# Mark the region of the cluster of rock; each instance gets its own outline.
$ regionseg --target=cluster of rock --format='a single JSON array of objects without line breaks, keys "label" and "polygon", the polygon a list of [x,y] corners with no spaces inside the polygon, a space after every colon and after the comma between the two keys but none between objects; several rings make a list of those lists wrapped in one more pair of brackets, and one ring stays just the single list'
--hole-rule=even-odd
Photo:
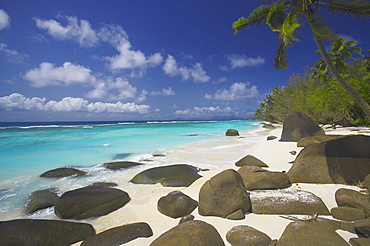
[{"label": "cluster of rock", "polygon": [[[197,201],[180,191],[174,191],[160,198],[157,203],[157,210],[164,215],[173,218],[181,218],[179,224],[156,238],[150,245],[154,246],[159,245],[226,245],[214,226],[199,220],[194,220],[193,211],[198,208],[198,213],[203,216],[215,216],[232,220],[243,220],[248,213],[284,215],[295,220],[288,225],[279,239],[272,239],[266,234],[247,225],[235,226],[227,232],[226,239],[232,246],[243,245],[304,245],[349,245],[346,241],[335,232],[339,229],[357,233],[360,237],[349,240],[352,245],[369,245],[370,241],[367,237],[370,233],[370,195],[353,190],[340,189],[336,192],[335,197],[338,207],[329,210],[321,199],[312,193],[291,187],[291,183],[320,183],[363,184],[364,188],[370,189],[370,137],[363,136],[329,137],[311,119],[299,112],[295,112],[286,119],[280,141],[293,141],[305,146],[297,157],[288,173],[269,171],[265,163],[253,156],[247,155],[235,163],[239,170],[227,169],[217,174],[205,182],[200,189]],[[5,245],[21,245],[25,242],[29,245],[69,245],[83,240],[82,245],[120,245],[140,237],[150,237],[154,234],[147,223],[141,222],[115,227],[97,234],[91,224],[57,220],[40,220],[23,219],[0,222],[1,243]],[[56,190],[44,190],[32,192],[26,210],[27,214],[49,207],[54,206],[55,213],[59,218],[78,220],[103,216],[125,206],[131,199],[127,192],[113,187],[118,184],[99,182],[89,186],[65,192],[59,197]],[[185,164],[174,165],[151,168],[141,172],[132,178],[130,182],[137,184],[160,184],[166,187],[187,187],[200,177],[199,172],[204,170]],[[80,170],[71,168],[60,168],[44,172],[41,177],[54,178],[68,176],[83,176],[88,174]],[[104,167],[114,171],[144,164],[124,161],[105,163]],[[237,130],[229,129],[226,136],[239,136]],[[338,220],[323,219],[317,215],[331,215]],[[306,215],[309,219],[301,220],[290,215]]]}]

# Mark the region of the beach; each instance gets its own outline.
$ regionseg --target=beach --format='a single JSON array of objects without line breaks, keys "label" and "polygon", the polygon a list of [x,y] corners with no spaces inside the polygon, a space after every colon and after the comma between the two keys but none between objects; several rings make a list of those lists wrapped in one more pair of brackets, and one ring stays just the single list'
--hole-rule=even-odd
[{"label": "beach", "polygon": [[[131,199],[126,205],[106,215],[94,218],[68,221],[90,223],[97,233],[116,227],[137,222],[146,222],[153,231],[153,236],[146,238],[138,238],[125,244],[138,246],[149,245],[162,234],[179,224],[181,218],[174,219],[159,212],[157,206],[158,200],[173,191],[179,191],[199,202],[199,192],[206,181],[225,170],[232,169],[236,171],[240,168],[234,164],[246,155],[252,155],[268,165],[266,170],[276,172],[288,172],[299,153],[303,148],[297,146],[297,142],[279,142],[282,132],[282,125],[275,125],[276,129],[267,129],[262,127],[263,123],[259,122],[252,122],[256,127],[251,130],[239,131],[239,136],[225,136],[226,128],[223,133],[209,139],[182,144],[175,148],[159,149],[155,155],[140,155],[140,161],[146,165],[126,169],[122,171],[106,171],[101,165],[90,167],[81,167],[81,169],[91,172],[89,176],[83,177],[68,177],[45,182],[45,188],[58,187],[59,194],[88,185],[95,181],[114,182],[119,186],[113,188],[122,190],[128,193]],[[292,220],[280,214],[259,214],[247,212],[244,219],[234,220],[213,216],[201,216],[196,208],[191,214],[198,220],[203,221],[213,226],[217,231],[226,245],[231,245],[226,239],[226,235],[234,226],[247,225],[267,234],[271,239],[279,239],[287,226]],[[138,173],[150,167],[174,165],[172,164],[188,164],[201,169],[199,173],[202,177],[196,180],[188,187],[164,187],[160,184],[134,184],[129,181]],[[295,190],[311,192],[321,199],[329,210],[337,206],[335,199],[335,193],[338,189],[343,188],[361,191],[361,187],[338,184],[320,184],[294,183],[286,190]],[[3,211],[1,220],[6,220],[23,218],[28,219],[46,219],[59,220],[52,206],[30,215],[21,215],[20,210],[8,211]],[[323,126],[327,135],[370,135],[370,131],[366,128],[342,127],[335,129]],[[358,236],[345,230],[336,230],[338,234],[348,242],[350,238]],[[307,219],[315,214],[297,216],[291,215],[301,219]],[[320,218],[337,220],[328,215],[319,215]],[[268,136],[275,136],[276,139],[268,140]],[[39,182],[44,179],[37,178],[35,182]],[[83,242],[77,242],[75,246],[79,245]],[[109,145],[101,148],[107,149]],[[139,158],[135,156],[131,158]]]},{"label": "beach", "polygon": [[[204,177],[197,180],[189,187],[163,187],[159,184],[155,185],[135,185],[136,194],[132,191],[128,190],[132,198],[131,202],[124,207],[105,216],[89,221],[93,225],[98,233],[109,228],[129,223],[140,222],[145,222],[149,224],[153,231],[154,235],[149,238],[139,238],[128,243],[125,245],[148,245],[163,233],[167,231],[178,224],[181,219],[173,219],[160,213],[157,209],[157,203],[160,198],[177,189],[195,200],[198,200],[199,191],[205,181],[224,170],[229,169],[239,170],[235,165],[236,161],[248,154],[257,157],[269,166],[268,170],[273,171],[288,171],[292,165],[290,162],[294,160],[296,156],[288,152],[295,150],[298,154],[302,148],[296,148],[297,142],[279,142],[279,138],[282,130],[282,125],[277,128],[272,130],[265,129],[258,131],[258,135],[263,137],[252,143],[243,143],[243,139],[248,138],[249,131],[245,133],[241,132],[239,137],[227,137],[209,143],[208,148],[204,148],[204,142],[202,148],[192,145],[180,150],[168,154],[167,159],[168,164],[173,163],[189,163],[196,166],[207,167],[211,170],[199,173]],[[214,226],[224,241],[226,245],[230,245],[226,239],[226,234],[233,226],[242,225],[248,225],[267,234],[273,239],[279,239],[285,228],[292,221],[279,215],[264,215],[248,213],[244,220],[232,220],[211,216],[200,216],[196,208],[192,214],[196,220],[204,221]],[[322,199],[329,210],[337,206],[334,195],[336,191],[341,188],[353,189],[359,191],[359,187],[346,185],[332,184],[301,184],[294,184],[288,189],[298,189],[312,192]],[[370,135],[368,132],[359,133],[352,128],[339,128],[335,130],[328,129],[326,134],[359,134]],[[356,235],[342,230],[336,232],[348,242],[351,237],[356,237]],[[210,168],[213,161],[221,162],[225,163],[223,167],[218,169],[214,169]],[[267,136],[277,136],[277,139],[267,141]],[[318,216],[323,218],[334,219],[330,216]],[[218,144],[220,140],[223,143],[221,148]],[[214,150],[220,148],[216,156]],[[197,152],[200,148],[202,152]]]}]

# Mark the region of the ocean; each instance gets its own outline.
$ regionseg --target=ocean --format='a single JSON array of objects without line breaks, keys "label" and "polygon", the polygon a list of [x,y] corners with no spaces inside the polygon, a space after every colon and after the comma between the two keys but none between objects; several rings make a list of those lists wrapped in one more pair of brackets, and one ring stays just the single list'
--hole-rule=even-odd
[{"label": "ocean", "polygon": [[[129,190],[130,196],[140,199],[145,195],[137,191],[129,181],[137,172],[156,166],[185,163],[204,168],[221,168],[225,163],[218,162],[216,156],[225,148],[235,144],[235,138],[225,137],[226,129],[236,129],[240,132],[247,133],[246,137],[238,138],[237,144],[251,144],[260,137],[256,132],[262,128],[258,121],[164,121],[148,122],[49,122],[27,123],[0,123],[0,220],[23,218],[43,218],[56,219],[52,208],[43,210],[32,215],[25,215],[24,210],[30,193],[37,190],[52,188],[57,189],[60,194],[66,191],[86,186],[98,181],[115,182],[124,190]],[[60,167],[73,167],[88,172],[89,176],[81,177],[69,177],[57,179],[51,179],[39,177],[43,172]],[[103,163],[115,160],[123,160],[140,162],[146,164],[129,170],[113,171],[103,168]]]}]

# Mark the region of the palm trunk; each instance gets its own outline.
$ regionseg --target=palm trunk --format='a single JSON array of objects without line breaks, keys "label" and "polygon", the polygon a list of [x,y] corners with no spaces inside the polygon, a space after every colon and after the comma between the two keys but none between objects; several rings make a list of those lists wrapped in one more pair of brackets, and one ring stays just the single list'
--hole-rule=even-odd
[{"label": "palm trunk", "polygon": [[338,71],[332,62],[323,45],[322,41],[314,34],[314,38],[318,48],[322,56],[334,77],[342,86],[354,99],[359,105],[364,112],[370,122],[370,106],[360,95],[357,91],[353,89],[339,73]]}]

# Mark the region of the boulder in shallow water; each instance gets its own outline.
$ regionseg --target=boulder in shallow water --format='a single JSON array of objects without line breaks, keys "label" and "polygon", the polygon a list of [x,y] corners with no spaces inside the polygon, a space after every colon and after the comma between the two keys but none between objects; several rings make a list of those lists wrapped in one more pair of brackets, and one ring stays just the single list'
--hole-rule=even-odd
[{"label": "boulder in shallow water", "polygon": [[91,185],[96,186],[110,187],[114,187],[119,185],[118,184],[113,182],[95,182]]},{"label": "boulder in shallow water", "polygon": [[204,246],[208,245],[217,246],[223,246],[225,245],[220,235],[216,229],[211,225],[205,222],[196,220],[184,222],[174,227],[161,235],[150,244],[150,246],[185,246],[194,245]]},{"label": "boulder in shallow water", "polygon": [[198,210],[199,214],[205,216],[215,216],[224,217],[224,218],[240,209],[245,213],[251,208],[249,196],[244,186],[243,181],[239,173],[232,169],[228,169],[214,176],[209,180],[205,182],[201,188],[199,193]]},{"label": "boulder in shallow water", "polygon": [[165,215],[166,215],[172,218],[177,218],[185,216],[190,214],[198,206],[198,202],[186,195],[180,191],[175,191],[171,192],[167,195],[160,198],[157,203],[158,211]]},{"label": "boulder in shallow water", "polygon": [[228,129],[225,134],[227,136],[239,136],[239,134],[238,130],[232,129]]},{"label": "boulder in shallow water", "polygon": [[17,220],[3,221],[0,222],[0,245],[24,245],[31,246],[50,245],[67,246],[86,239],[91,236],[95,235],[95,231],[92,225],[85,223],[78,223],[65,221],[53,220],[18,219]]},{"label": "boulder in shallow water", "polygon": [[282,135],[280,141],[291,142],[296,142],[304,137],[320,135],[325,135],[324,130],[320,126],[304,113],[298,111],[294,111],[288,115],[284,121]]},{"label": "boulder in shallow water", "polygon": [[370,174],[370,136],[363,136],[357,135],[355,136],[349,136],[317,144],[313,144],[309,145],[302,150],[297,157],[288,173],[289,178],[292,183],[325,183],[348,184],[353,185],[361,182],[365,179],[366,175]]},{"label": "boulder in shallow water", "polygon": [[142,163],[127,161],[116,161],[114,162],[107,162],[103,164],[104,167],[111,170],[117,170],[124,169],[137,166],[143,165]]},{"label": "boulder in shallow water", "polygon": [[244,157],[236,162],[235,165],[240,167],[245,166],[252,166],[265,167],[269,167],[265,163],[260,160],[252,155],[248,155]]},{"label": "boulder in shallow water", "polygon": [[81,246],[92,246],[113,245],[121,245],[136,239],[140,237],[151,237],[153,234],[152,230],[148,224],[144,222],[140,222],[138,223],[134,223],[112,228],[95,235],[84,240]]},{"label": "boulder in shallow water", "polygon": [[250,198],[252,206],[252,212],[258,214],[285,214],[289,215],[293,214],[302,215],[312,215],[316,214],[325,215],[330,215],[330,213],[323,201],[318,197],[312,193],[305,191],[293,189],[283,189],[281,190],[260,190],[250,191]]},{"label": "boulder in shallow water", "polygon": [[130,200],[129,194],[124,191],[112,188],[108,188],[99,186],[90,186],[66,192],[60,197],[55,206],[55,214],[59,217],[63,219],[74,219],[78,220],[101,216],[112,212],[122,207],[127,204]]},{"label": "boulder in shallow water", "polygon": [[289,224],[285,229],[282,235],[277,244],[277,246],[289,246],[293,245],[306,246],[318,245],[333,246],[348,246],[348,243],[338,234],[330,227],[322,223],[316,223],[309,221],[297,221]]},{"label": "boulder in shallow water", "polygon": [[154,184],[159,183],[165,187],[186,187],[190,186],[193,182],[201,177],[198,173],[200,169],[196,167],[190,165],[184,164],[178,164],[174,165],[157,167],[145,170],[136,175],[130,182],[137,184]]},{"label": "boulder in shallow water", "polygon": [[30,195],[30,199],[26,207],[25,214],[30,214],[43,209],[55,206],[56,203],[59,198],[59,197],[53,190],[47,189],[45,190],[41,190],[35,191]]},{"label": "boulder in shallow water", "polygon": [[227,241],[233,246],[255,245],[256,246],[268,246],[270,245],[272,241],[270,237],[264,233],[252,227],[245,225],[237,225],[239,226],[234,226],[232,229],[227,232],[226,237]]},{"label": "boulder in shallow water", "polygon": [[58,178],[72,176],[83,176],[87,175],[87,173],[83,171],[74,168],[66,167],[61,167],[63,168],[58,168],[51,170],[47,171],[40,175],[40,177],[51,178]]}]

